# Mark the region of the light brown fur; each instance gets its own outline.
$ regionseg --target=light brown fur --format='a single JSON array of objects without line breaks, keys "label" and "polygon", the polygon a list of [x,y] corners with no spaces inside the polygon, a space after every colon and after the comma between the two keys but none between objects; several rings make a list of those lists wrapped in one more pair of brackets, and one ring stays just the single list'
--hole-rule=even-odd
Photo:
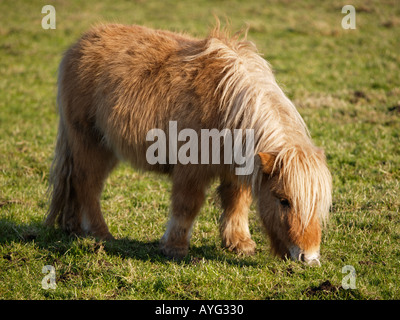
[{"label": "light brown fur", "polygon": [[[227,35],[217,27],[206,39],[196,39],[185,35],[137,26],[115,25],[100,25],[89,31],[66,52],[59,69],[58,100],[60,119],[56,150],[51,172],[52,199],[46,223],[51,225],[57,222],[66,231],[82,235],[89,234],[102,238],[112,238],[100,210],[100,196],[106,177],[120,160],[129,161],[135,168],[170,174],[173,182],[171,218],[161,244],[164,254],[174,257],[182,257],[188,253],[191,228],[204,200],[206,188],[213,179],[220,178],[221,184],[218,190],[222,201],[223,213],[221,217],[220,230],[223,245],[231,250],[249,254],[254,252],[255,245],[251,238],[248,227],[248,213],[252,193],[258,202],[258,210],[263,224],[270,237],[273,250],[280,256],[288,255],[288,247],[296,245],[305,253],[311,250],[318,250],[321,236],[320,222],[327,217],[331,199],[331,180],[323,153],[313,145],[301,116],[276,83],[270,66],[259,55],[251,42]],[[146,140],[146,132],[157,127],[168,133],[168,122],[177,121],[178,129],[191,128],[200,134],[200,129],[254,129],[256,166],[252,174],[245,176],[235,176],[235,164],[225,165],[221,150],[221,164],[149,164],[145,157],[147,148],[153,143]],[[284,198],[291,205],[285,208],[279,201]]]}]

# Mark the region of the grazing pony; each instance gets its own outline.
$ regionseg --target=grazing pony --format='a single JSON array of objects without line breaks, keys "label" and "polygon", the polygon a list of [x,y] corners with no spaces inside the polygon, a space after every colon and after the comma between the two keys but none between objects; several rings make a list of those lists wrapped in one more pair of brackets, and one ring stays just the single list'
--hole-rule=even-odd
[{"label": "grazing pony", "polygon": [[[214,178],[221,179],[218,189],[223,211],[220,220],[220,232],[223,246],[233,251],[251,255],[256,247],[248,228],[248,210],[254,196],[261,222],[270,239],[272,250],[277,255],[319,265],[319,251],[321,236],[321,226],[327,218],[331,202],[331,178],[323,151],[314,145],[304,122],[299,113],[277,84],[270,66],[258,53],[254,45],[237,34],[232,37],[218,25],[205,39],[197,39],[186,35],[143,27],[114,24],[97,26],[84,34],[79,41],[66,51],[59,68],[58,88],[59,124],[55,155],[50,174],[51,203],[46,221],[47,225],[57,224],[69,233],[94,236],[103,239],[112,238],[101,212],[100,197],[105,179],[120,160],[128,161],[137,169],[169,174],[173,182],[170,219],[161,242],[161,251],[169,257],[180,258],[187,254],[192,226],[204,200],[206,189]],[[216,129],[222,132],[251,129],[253,133],[251,158],[254,162],[253,171],[237,175],[238,164],[230,161],[222,150],[228,146],[224,141],[220,145],[220,163],[171,161],[171,146],[166,146],[167,161],[151,163],[146,155],[149,147],[155,142],[148,139],[148,133],[155,129],[163,130],[171,140],[169,125],[174,120],[178,130],[189,128],[200,137],[203,129]],[[243,146],[250,141],[247,135],[237,138]],[[197,150],[199,155],[214,150],[211,145],[208,150]],[[177,146],[182,146],[186,140],[179,139]]]}]

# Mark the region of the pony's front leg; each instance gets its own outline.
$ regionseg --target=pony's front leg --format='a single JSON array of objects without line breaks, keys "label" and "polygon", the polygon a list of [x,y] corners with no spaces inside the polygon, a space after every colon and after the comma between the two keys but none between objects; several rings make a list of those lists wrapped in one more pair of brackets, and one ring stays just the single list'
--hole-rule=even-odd
[{"label": "pony's front leg", "polygon": [[166,256],[177,259],[180,259],[187,255],[189,247],[191,232],[195,218],[200,210],[205,198],[205,191],[208,183],[204,179],[204,177],[194,177],[193,172],[189,172],[186,170],[180,170],[180,168],[175,168],[174,172],[171,209],[171,214],[166,231],[161,240],[161,250]]},{"label": "pony's front leg", "polygon": [[223,181],[218,188],[218,192],[221,199],[221,203],[223,208],[223,213],[220,219],[220,232],[223,246],[231,251],[248,255],[254,254],[255,250],[255,243],[251,238],[251,237],[248,225],[248,212],[252,200],[250,188],[238,185],[232,182]]}]

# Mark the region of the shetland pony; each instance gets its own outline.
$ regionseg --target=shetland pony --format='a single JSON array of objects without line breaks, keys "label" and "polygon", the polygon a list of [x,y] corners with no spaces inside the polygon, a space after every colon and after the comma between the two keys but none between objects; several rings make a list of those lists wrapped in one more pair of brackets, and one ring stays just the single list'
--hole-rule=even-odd
[{"label": "shetland pony", "polygon": [[[79,235],[91,235],[103,239],[112,238],[101,212],[100,197],[105,179],[120,160],[127,161],[140,170],[146,170],[169,174],[173,182],[170,219],[161,242],[161,251],[169,257],[180,258],[187,254],[192,226],[205,198],[206,189],[214,178],[221,180],[218,189],[223,211],[220,220],[220,232],[223,246],[238,253],[253,254],[256,247],[248,228],[248,213],[252,198],[256,199],[260,220],[271,242],[272,251],[277,255],[319,265],[319,253],[322,224],[326,221],[331,203],[331,178],[323,151],[313,144],[306,126],[299,113],[277,84],[270,66],[258,53],[254,44],[237,34],[231,36],[218,26],[204,39],[197,39],[186,35],[143,27],[111,24],[97,26],[84,34],[79,41],[67,50],[60,64],[58,83],[59,126],[55,154],[50,176],[51,201],[46,224],[51,225],[57,224],[67,232]],[[200,135],[200,129],[254,129],[254,170],[246,175],[235,175],[236,164],[217,163],[205,164],[158,163],[150,164],[145,155],[152,142],[146,139],[147,133],[156,127],[168,133],[168,121],[176,121],[178,129],[191,128]],[[245,135],[241,143],[247,143]]]}]

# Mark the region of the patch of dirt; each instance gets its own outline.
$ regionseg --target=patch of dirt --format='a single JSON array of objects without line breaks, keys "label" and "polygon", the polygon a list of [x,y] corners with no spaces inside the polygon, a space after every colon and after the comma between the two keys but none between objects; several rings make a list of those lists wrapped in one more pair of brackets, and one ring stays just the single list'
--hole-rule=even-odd
[{"label": "patch of dirt", "polygon": [[25,231],[27,232],[23,232],[22,235],[23,241],[26,241],[27,242],[35,240],[37,237],[38,236],[36,232],[32,231]]},{"label": "patch of dirt", "polygon": [[359,261],[359,264],[362,265],[368,265],[366,266],[375,265],[378,263],[371,261],[366,260],[364,261]]},{"label": "patch of dirt", "polygon": [[[379,264],[378,262],[366,260],[362,260],[364,261],[359,261],[360,266],[361,265],[365,265],[370,266]],[[380,263],[385,266],[387,264],[383,261]]]},{"label": "patch of dirt", "polygon": [[3,259],[10,261],[14,260],[13,259],[11,254],[5,254],[4,256],[3,254]]},{"label": "patch of dirt", "polygon": [[61,274],[56,276],[56,281],[59,282],[67,282],[72,280],[81,276],[81,274],[79,272],[67,271]]},{"label": "patch of dirt", "polygon": [[325,280],[327,281],[322,282],[319,286],[307,288],[304,292],[307,296],[313,296],[322,293],[324,294],[329,293],[335,293],[339,291],[339,290],[343,290],[342,286],[336,286],[332,284],[331,283],[329,280]]},{"label": "patch of dirt", "polygon": [[353,96],[348,100],[352,103],[356,103],[362,99],[369,101],[370,100],[366,93],[364,91],[358,90],[356,90],[353,92]]},{"label": "patch of dirt", "polygon": [[372,8],[365,5],[360,5],[356,7],[356,12],[359,13],[363,12],[368,13],[372,13],[376,11]]},{"label": "patch of dirt", "polygon": [[382,26],[386,28],[390,28],[397,27],[400,23],[400,19],[399,19],[396,17],[391,17],[393,18],[389,18],[389,20],[387,20],[381,23]]},{"label": "patch of dirt", "polygon": [[394,105],[388,108],[389,113],[390,112],[394,112],[393,113],[395,112],[400,113],[400,103],[395,105]]},{"label": "patch of dirt", "polygon": [[24,265],[28,260],[27,258],[22,256],[17,252],[10,252],[8,253],[3,255],[2,258],[10,263],[8,266],[14,268],[15,266],[20,267]]}]

